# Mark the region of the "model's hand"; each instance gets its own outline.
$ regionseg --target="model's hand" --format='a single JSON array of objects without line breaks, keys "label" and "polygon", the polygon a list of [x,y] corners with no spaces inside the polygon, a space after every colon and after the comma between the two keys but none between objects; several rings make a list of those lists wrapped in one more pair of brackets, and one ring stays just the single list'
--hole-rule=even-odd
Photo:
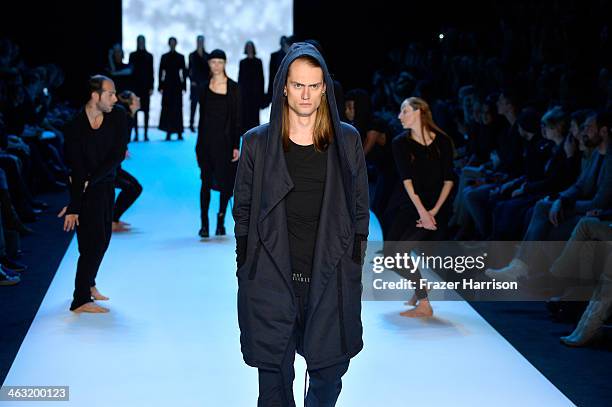
[{"label": "model's hand", "polygon": [[416,226],[420,228],[423,228],[429,230],[437,230],[436,222],[435,218],[430,212],[426,211],[421,214],[421,218],[416,222]]},{"label": "model's hand", "polygon": [[85,192],[88,186],[88,181],[85,181],[84,185],[83,192]]},{"label": "model's hand", "polygon": [[240,151],[237,149],[233,149],[232,159],[231,162],[235,162],[238,161],[240,155]]},{"label": "model's hand", "polygon": [[70,214],[65,216],[64,225],[64,231],[68,232],[74,230],[75,227],[79,225],[79,219],[78,221],[79,215],[77,214]]}]

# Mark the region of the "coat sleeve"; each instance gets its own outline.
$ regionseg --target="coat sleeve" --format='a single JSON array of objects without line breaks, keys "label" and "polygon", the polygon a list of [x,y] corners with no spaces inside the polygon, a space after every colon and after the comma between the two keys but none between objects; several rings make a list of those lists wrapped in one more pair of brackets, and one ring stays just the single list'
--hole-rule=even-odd
[{"label": "coat sleeve", "polygon": [[158,72],[158,87],[159,91],[164,89],[165,68],[166,70],[165,61],[166,63],[165,56],[161,56],[160,64]]},{"label": "coat sleeve", "polygon": [[369,227],[369,197],[368,186],[367,169],[361,140],[357,131],[354,131],[355,153],[357,177],[356,180],[356,229],[355,233],[363,236],[367,239]]},{"label": "coat sleeve", "polygon": [[95,184],[117,169],[121,163],[125,158],[127,147],[127,142],[129,139],[129,130],[127,120],[127,112],[118,110],[116,113],[113,113],[116,117],[114,140],[113,148],[111,150],[100,166],[92,173],[89,180],[90,184]]},{"label": "coat sleeve", "polygon": [[154,74],[153,59],[152,55],[148,55],[147,62],[147,71],[146,75],[147,75],[148,90],[150,90],[150,91],[154,89]]},{"label": "coat sleeve", "polygon": [[232,212],[235,222],[235,238],[247,236],[249,229],[251,203],[253,186],[254,166],[254,155],[252,149],[252,135],[245,135],[242,151],[239,159],[234,188],[234,203]]}]

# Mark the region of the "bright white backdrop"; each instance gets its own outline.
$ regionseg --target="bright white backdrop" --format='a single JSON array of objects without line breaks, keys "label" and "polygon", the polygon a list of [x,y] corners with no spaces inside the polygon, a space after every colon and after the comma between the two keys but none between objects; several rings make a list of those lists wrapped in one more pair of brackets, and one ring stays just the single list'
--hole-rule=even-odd
[{"label": "bright white backdrop", "polygon": [[[258,57],[262,59],[266,86],[268,82],[268,67],[270,54],[279,48],[279,38],[283,35],[290,35],[293,30],[293,0],[226,0],[222,1],[202,0],[123,0],[123,45],[127,62],[128,54],[136,49],[136,38],[140,33],[146,37],[147,49],[154,55],[155,79],[156,90],[160,56],[168,51],[168,38],[174,36],[178,39],[177,51],[184,55],[187,63],[188,54],[195,49],[197,35],[202,34],[206,37],[206,50],[210,51],[216,48],[224,49],[228,58],[227,74],[233,79],[237,81],[239,61],[243,58],[244,43],[251,39],[256,45]],[[158,126],[161,103],[161,95],[156,91],[151,101],[150,122],[151,126]],[[186,92],[183,103],[185,124],[189,123],[189,93]],[[267,112],[262,111],[262,119],[267,116]]]}]

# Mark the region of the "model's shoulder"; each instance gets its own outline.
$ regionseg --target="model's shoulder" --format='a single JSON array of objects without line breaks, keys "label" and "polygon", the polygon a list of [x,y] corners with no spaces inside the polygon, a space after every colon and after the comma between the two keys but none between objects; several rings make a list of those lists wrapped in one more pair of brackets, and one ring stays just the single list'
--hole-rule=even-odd
[{"label": "model's shoulder", "polygon": [[352,125],[348,123],[341,121],[340,126],[342,134],[344,137],[348,137],[354,140],[361,137],[357,129]]},{"label": "model's shoulder", "polygon": [[253,128],[252,128],[245,133],[243,137],[243,143],[247,143],[251,146],[256,146],[266,142],[265,141],[268,133],[269,123],[265,123]]}]

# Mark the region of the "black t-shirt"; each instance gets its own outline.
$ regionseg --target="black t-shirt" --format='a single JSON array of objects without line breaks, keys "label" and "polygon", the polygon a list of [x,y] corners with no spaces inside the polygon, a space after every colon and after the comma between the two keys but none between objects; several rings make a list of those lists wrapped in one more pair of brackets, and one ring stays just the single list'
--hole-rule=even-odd
[{"label": "black t-shirt", "polygon": [[393,141],[393,153],[401,181],[411,179],[415,192],[427,210],[434,207],[442,189],[444,181],[457,181],[453,169],[453,147],[449,138],[438,133],[434,139],[427,147],[411,138],[409,131],[397,136]]},{"label": "black t-shirt", "polygon": [[327,150],[323,152],[316,151],[313,145],[298,145],[290,140],[289,149],[285,154],[288,170],[294,184],[293,188],[286,197],[286,210],[293,285],[297,296],[307,298],[308,289],[312,271],[312,262],[320,213],[324,190],[326,174]]}]

